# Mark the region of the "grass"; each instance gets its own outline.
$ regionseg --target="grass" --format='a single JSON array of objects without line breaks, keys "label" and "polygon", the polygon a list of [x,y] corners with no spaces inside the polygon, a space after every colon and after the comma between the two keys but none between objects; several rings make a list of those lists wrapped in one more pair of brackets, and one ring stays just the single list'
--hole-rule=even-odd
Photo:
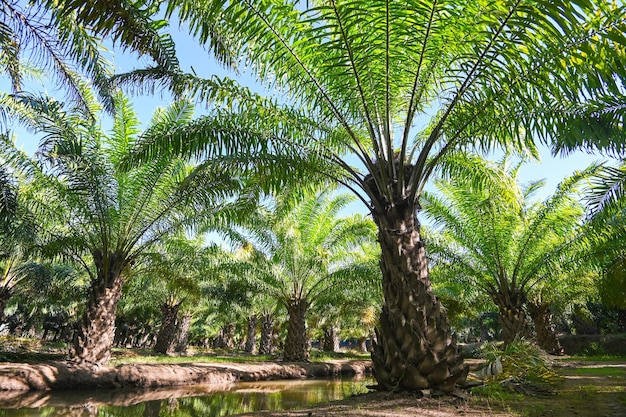
[{"label": "grass", "polygon": [[610,367],[597,367],[591,368],[582,367],[576,368],[568,369],[567,374],[577,376],[607,376],[626,377],[626,370],[622,368]]},{"label": "grass", "polygon": [[[160,364],[192,362],[233,363],[243,363],[273,361],[280,360],[279,356],[262,355],[254,356],[241,351],[228,351],[224,350],[210,351],[190,348],[191,355],[175,356],[156,354],[149,349],[138,349],[112,348],[113,359],[109,364],[113,366],[134,363],[156,363]],[[33,363],[51,360],[66,360],[67,346],[64,342],[43,341],[36,339],[25,338],[10,336],[0,336],[0,362]],[[346,352],[327,352],[311,349],[311,362],[321,362],[338,359],[363,360],[369,359],[370,355],[350,351]]]},{"label": "grass", "polygon": [[554,358],[558,362],[584,361],[605,362],[615,362],[613,361],[622,362],[626,362],[626,357],[617,355],[599,354],[601,355],[595,355],[573,356]]},{"label": "grass", "polygon": [[[281,358],[277,356],[263,355],[254,356],[240,351],[197,351],[195,354],[182,356],[172,356],[156,354],[149,350],[129,349],[113,349],[114,360],[109,363],[113,366],[134,363],[150,363],[169,364],[195,362],[222,363],[248,363],[272,361],[276,361]],[[322,362],[337,359],[362,360],[370,358],[369,354],[360,354],[349,352],[325,352],[314,349],[311,352],[311,362]]]}]

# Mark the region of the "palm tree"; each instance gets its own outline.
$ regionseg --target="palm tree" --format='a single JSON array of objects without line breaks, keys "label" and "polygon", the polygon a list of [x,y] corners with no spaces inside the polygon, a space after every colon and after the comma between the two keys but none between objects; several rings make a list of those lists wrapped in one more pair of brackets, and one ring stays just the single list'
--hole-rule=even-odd
[{"label": "palm tree", "polygon": [[[22,94],[26,84],[30,92],[33,85],[28,83],[30,78],[40,79],[47,83],[52,80],[61,87],[69,100],[86,111],[88,116],[95,117],[89,110],[89,97],[85,97],[81,85],[85,77],[89,79],[105,108],[111,113],[114,109],[114,91],[113,68],[106,58],[107,51],[102,45],[102,38],[112,39],[114,48],[135,52],[142,56],[148,56],[163,73],[176,74],[181,72],[171,36],[163,31],[164,21],[153,21],[152,16],[159,6],[122,1],[60,1],[54,0],[37,2],[14,0],[2,0],[0,4],[0,69],[11,79],[12,95],[4,94],[0,98],[0,112],[10,112],[15,103],[12,96]],[[214,36],[214,53],[222,58],[223,63],[228,64],[228,57],[225,46],[220,44],[218,36]],[[133,70],[133,72],[152,72],[151,68]]]},{"label": "palm tree", "polygon": [[[430,251],[438,266],[468,285],[476,287],[489,296],[498,308],[505,344],[528,334],[525,306],[534,293],[539,294],[542,286],[549,286],[550,282],[561,278],[559,285],[563,285],[565,276],[575,274],[579,271],[583,250],[576,244],[583,237],[581,225],[584,212],[578,200],[577,187],[588,173],[579,173],[565,180],[553,195],[541,203],[533,203],[532,197],[543,182],[532,183],[524,189],[515,183],[518,167],[507,171],[503,163],[492,167],[485,161],[485,169],[494,173],[484,175],[499,178],[499,182],[486,187],[474,184],[460,177],[436,183],[441,196],[426,194],[424,198],[424,210],[437,226],[441,226],[440,236],[433,234],[428,242]],[[534,301],[541,300],[538,295]]]},{"label": "palm tree", "polygon": [[289,318],[283,358],[287,361],[308,361],[309,355],[306,320],[309,310],[326,292],[340,288],[348,270],[352,270],[355,265],[350,263],[352,251],[358,251],[357,243],[373,238],[373,224],[359,215],[344,218],[338,217],[338,212],[350,202],[348,196],[332,196],[329,190],[317,193],[305,193],[299,198],[288,192],[274,199],[272,208],[262,208],[243,225],[242,240],[248,235],[244,249],[248,256],[231,265],[225,265],[233,272],[256,280],[263,291],[270,294],[286,308]]},{"label": "palm tree", "polygon": [[371,213],[379,231],[384,300],[373,358],[376,378],[382,390],[438,388],[448,392],[466,375],[446,318],[431,288],[426,255],[417,214],[424,187],[436,172],[455,174],[455,155],[467,148],[489,149],[497,144],[535,152],[534,139],[546,142],[570,138],[613,142],[615,149],[624,149],[621,121],[624,113],[623,90],[619,80],[624,78],[624,6],[602,0],[580,1],[521,2],[516,0],[498,2],[433,0],[392,2],[387,0],[349,1],[280,1],[170,0],[167,12],[183,21],[203,45],[211,36],[211,29],[218,26],[231,36],[231,51],[272,87],[282,88],[293,106],[260,107],[260,102],[239,97],[231,108],[212,111],[197,127],[204,130],[198,141],[188,141],[186,131],[173,132],[164,143],[146,142],[136,158],[141,161],[157,150],[201,157],[226,150],[271,181],[270,189],[298,174],[320,173],[335,179],[358,195]]},{"label": "palm tree", "polygon": [[[38,178],[39,189],[29,196],[39,208],[34,217],[51,220],[40,223],[43,253],[66,257],[80,263],[90,276],[89,294],[85,312],[70,355],[76,361],[98,365],[105,364],[109,358],[114,336],[116,309],[124,283],[132,276],[131,269],[141,264],[143,255],[163,237],[192,226],[194,219],[201,218],[204,223],[221,217],[239,203],[224,199],[240,188],[241,182],[236,172],[225,172],[218,166],[207,163],[195,169],[179,159],[162,157],[131,169],[124,169],[122,162],[140,135],[139,124],[127,100],[119,95],[115,102],[116,109],[111,132],[107,134],[80,109],[66,111],[55,101],[37,102],[39,116],[33,122],[33,127],[44,135],[37,154],[40,159]],[[145,132],[166,134],[168,128],[190,123],[194,108],[188,102],[177,102],[168,108],[157,110]]]},{"label": "palm tree", "polygon": [[207,281],[210,277],[205,276],[209,262],[209,257],[214,256],[218,248],[212,247],[206,247],[201,234],[192,239],[181,236],[175,236],[169,237],[160,242],[156,248],[147,255],[148,260],[141,274],[150,282],[152,287],[161,287],[161,325],[158,332],[154,348],[155,352],[168,354],[181,349],[186,349],[189,326],[194,308],[200,302],[202,282]]},{"label": "palm tree", "polygon": [[593,177],[590,191],[586,198],[588,212],[589,216],[586,223],[593,231],[590,244],[595,253],[594,264],[600,273],[599,287],[602,300],[607,305],[623,309],[626,308],[626,255],[626,233],[623,226],[626,218],[625,204],[626,200],[626,164],[623,159],[618,167],[603,166],[597,175]]},{"label": "palm tree", "polygon": [[[0,191],[1,195],[0,208],[0,266],[2,270],[0,277],[0,325],[4,320],[4,310],[10,299],[21,286],[39,281],[46,282],[39,279],[50,276],[37,268],[32,267],[37,264],[30,262],[29,253],[38,240],[37,229],[30,212],[27,199],[25,199],[26,189],[30,180],[27,170],[23,170],[19,160],[0,153]],[[0,150],[12,145],[9,139],[3,135],[1,139]],[[45,288],[45,284],[38,287]]]},{"label": "palm tree", "polygon": [[378,261],[380,257],[379,248],[373,238],[372,241],[362,243],[357,250],[350,251],[344,263],[351,268],[344,268],[335,274],[340,284],[334,290],[323,293],[312,308],[315,324],[322,339],[322,349],[326,351],[337,351],[340,333],[346,338],[357,339],[363,352],[367,352],[366,340],[374,334],[374,330],[382,303],[382,291]]}]

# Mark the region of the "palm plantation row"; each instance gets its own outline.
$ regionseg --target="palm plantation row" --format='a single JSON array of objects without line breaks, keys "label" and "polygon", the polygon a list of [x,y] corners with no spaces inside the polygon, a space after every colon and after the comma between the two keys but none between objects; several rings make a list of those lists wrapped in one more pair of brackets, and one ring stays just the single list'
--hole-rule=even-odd
[{"label": "palm plantation row", "polygon": [[[461,283],[462,294],[474,301],[487,296],[498,308],[506,342],[527,333],[525,311],[544,318],[555,288],[575,288],[581,277],[603,270],[607,282],[623,281],[623,238],[623,168],[595,168],[563,183],[552,198],[537,207],[529,199],[537,184],[521,190],[508,170],[488,165],[471,153],[499,147],[520,155],[536,155],[535,141],[543,141],[562,153],[580,148],[623,156],[625,17],[623,6],[603,1],[489,2],[406,1],[322,2],[258,1],[172,1],[139,7],[120,2],[51,2],[29,9],[15,2],[3,2],[4,21],[3,36],[3,64],[16,92],[2,96],[3,114],[42,135],[36,163],[5,145],[6,174],[20,177],[16,201],[6,198],[7,237],[18,237],[33,254],[74,261],[89,274],[89,296],[71,356],[80,361],[99,364],[107,362],[114,335],[115,312],[125,288],[144,267],[147,274],[168,276],[169,253],[154,254],[175,233],[217,231],[241,248],[215,269],[230,283],[256,284],[249,295],[266,294],[284,305],[290,317],[284,354],[288,359],[306,359],[306,337],[302,337],[307,310],[338,288],[359,293],[367,283],[382,294],[372,355],[375,376],[382,390],[438,388],[449,392],[466,374],[445,310],[434,293],[427,257],[432,255],[434,284]],[[258,79],[287,94],[281,101],[254,94],[228,79],[203,79],[183,71],[162,21],[155,20],[160,4],[167,19],[183,21],[199,44],[227,66],[250,65]],[[69,93],[64,102],[19,91],[27,66],[21,64],[20,52],[28,42],[37,44],[38,63],[60,76]],[[146,91],[164,87],[177,99],[170,108],[158,111],[142,133],[118,87]],[[115,75],[97,52],[97,36],[107,37],[120,47],[151,58],[155,65]],[[309,190],[329,180],[355,193],[373,219],[333,217],[341,203]],[[584,177],[593,176],[599,184],[593,219],[581,226],[584,212],[574,193]],[[169,307],[182,306],[179,293],[195,267],[170,270]],[[423,235],[417,215],[422,206],[444,230]],[[97,117],[100,105],[113,116],[112,133],[103,134]],[[193,119],[189,99],[208,105],[207,114]],[[440,177],[443,197],[427,194],[424,187]],[[86,85],[69,61],[92,79],[91,88]],[[43,22],[50,15],[52,25],[26,24]],[[268,215],[258,208],[273,206]]]}]

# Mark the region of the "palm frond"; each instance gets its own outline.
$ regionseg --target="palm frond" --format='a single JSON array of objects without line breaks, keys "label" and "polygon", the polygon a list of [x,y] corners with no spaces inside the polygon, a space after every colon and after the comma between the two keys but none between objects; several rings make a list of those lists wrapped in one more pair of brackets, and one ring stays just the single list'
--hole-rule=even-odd
[{"label": "palm frond", "polygon": [[618,167],[602,166],[595,176],[591,177],[590,192],[586,197],[588,211],[592,217],[598,215],[603,212],[614,212],[626,195],[626,163]]}]

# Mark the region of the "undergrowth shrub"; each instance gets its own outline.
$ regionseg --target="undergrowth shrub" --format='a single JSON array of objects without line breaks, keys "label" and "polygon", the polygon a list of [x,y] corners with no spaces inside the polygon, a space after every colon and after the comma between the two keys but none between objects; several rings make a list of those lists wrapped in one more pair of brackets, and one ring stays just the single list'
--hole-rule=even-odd
[{"label": "undergrowth shrub", "polygon": [[486,365],[475,375],[487,385],[497,384],[507,389],[523,394],[538,395],[552,392],[554,386],[561,378],[552,368],[552,362],[547,354],[531,341],[519,340],[505,346],[501,344],[489,343],[482,346],[480,350],[480,356],[486,360]]}]

